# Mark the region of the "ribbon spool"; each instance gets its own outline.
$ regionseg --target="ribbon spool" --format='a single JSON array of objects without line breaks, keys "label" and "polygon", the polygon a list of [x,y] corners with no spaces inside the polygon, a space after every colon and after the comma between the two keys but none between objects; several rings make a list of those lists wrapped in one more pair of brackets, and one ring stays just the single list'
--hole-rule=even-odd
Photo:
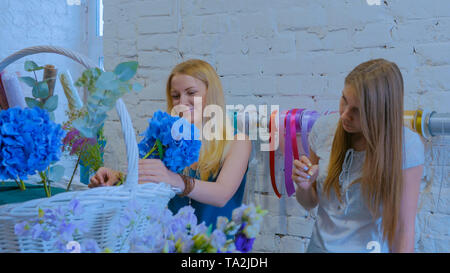
[{"label": "ribbon spool", "polygon": [[430,118],[433,113],[435,113],[434,111],[430,111],[425,109],[420,108],[416,111],[415,111],[413,123],[413,127],[416,132],[429,141],[432,137],[432,135],[429,129],[429,124]]},{"label": "ribbon spool", "polygon": [[[301,139],[303,152],[309,157],[308,133],[311,131],[312,127],[316,120],[321,115],[317,112],[304,109],[293,109],[285,112],[283,120],[284,120],[284,132],[284,154],[285,158],[284,162],[285,180],[285,184],[287,195],[290,196],[295,193],[295,188],[292,179],[292,173],[293,159],[299,160],[300,154],[297,143],[297,132],[301,132]],[[270,176],[273,189],[278,198],[281,198],[281,194],[279,193],[276,185],[274,167],[275,169],[275,151],[271,147],[270,154]],[[269,142],[274,136],[274,130],[279,128],[275,128],[273,123],[275,119],[276,111],[271,113],[269,124],[269,131],[270,137]],[[327,110],[326,114],[330,114],[335,112],[328,112]]]}]

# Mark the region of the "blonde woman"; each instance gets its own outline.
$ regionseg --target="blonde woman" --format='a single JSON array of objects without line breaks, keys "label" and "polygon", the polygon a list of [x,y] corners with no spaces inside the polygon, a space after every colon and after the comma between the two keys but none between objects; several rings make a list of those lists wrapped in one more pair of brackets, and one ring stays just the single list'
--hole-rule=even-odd
[{"label": "blonde woman", "polygon": [[[231,126],[217,126],[222,139],[207,140],[202,137],[202,147],[200,153],[199,160],[187,169],[183,175],[179,175],[167,169],[160,159],[147,159],[139,161],[139,183],[156,183],[163,181],[181,189],[182,194],[173,198],[169,203],[169,208],[175,213],[183,206],[190,204],[194,207],[199,223],[204,221],[207,225],[212,224],[214,227],[217,216],[224,216],[230,218],[232,210],[241,205],[244,192],[248,162],[251,151],[251,142],[244,136],[235,136],[235,140],[227,140],[226,127],[230,130]],[[167,107],[168,113],[181,114],[201,129],[208,119],[201,119],[206,106],[213,105],[219,106],[225,114],[224,95],[219,77],[212,66],[201,60],[189,60],[177,65],[172,71],[168,78],[166,87]],[[90,181],[90,187],[113,185],[119,180],[119,172],[105,168],[100,168]],[[224,125],[229,125],[228,120],[224,117]],[[201,99],[201,103],[195,103],[195,99]]]},{"label": "blonde woman", "polygon": [[305,209],[312,209],[318,206],[316,221],[307,252],[368,252],[372,251],[391,252],[414,252],[415,220],[424,160],[424,148],[419,136],[403,125],[403,81],[401,73],[396,64],[382,59],[377,59],[360,64],[346,77],[339,108],[339,114],[324,116],[316,121],[309,137],[310,147],[310,156],[294,161],[293,178],[297,185],[296,198]]}]

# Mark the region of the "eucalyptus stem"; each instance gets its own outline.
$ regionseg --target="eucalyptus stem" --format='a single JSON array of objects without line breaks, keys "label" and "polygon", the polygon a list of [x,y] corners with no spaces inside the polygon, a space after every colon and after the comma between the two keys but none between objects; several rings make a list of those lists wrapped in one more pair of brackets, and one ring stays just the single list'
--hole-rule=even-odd
[{"label": "eucalyptus stem", "polygon": [[80,153],[77,160],[75,167],[70,180],[67,188],[66,191],[69,191],[70,189],[71,184],[77,169],[81,158],[81,151]]}]

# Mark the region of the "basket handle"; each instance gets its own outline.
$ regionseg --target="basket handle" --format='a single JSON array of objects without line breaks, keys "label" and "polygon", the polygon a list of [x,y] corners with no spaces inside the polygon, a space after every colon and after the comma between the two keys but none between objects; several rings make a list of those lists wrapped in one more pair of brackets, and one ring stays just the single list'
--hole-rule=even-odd
[{"label": "basket handle", "polygon": [[[138,166],[139,156],[135,132],[130,117],[123,100],[119,98],[116,103],[116,110],[120,119],[126,147],[128,167],[128,174],[123,187],[134,188],[138,183]],[[21,50],[9,56],[0,62],[0,72],[4,70],[10,64],[26,56],[41,53],[53,53],[65,56],[81,64],[87,69],[97,67],[90,59],[83,55],[61,47],[51,46],[33,46]]]}]

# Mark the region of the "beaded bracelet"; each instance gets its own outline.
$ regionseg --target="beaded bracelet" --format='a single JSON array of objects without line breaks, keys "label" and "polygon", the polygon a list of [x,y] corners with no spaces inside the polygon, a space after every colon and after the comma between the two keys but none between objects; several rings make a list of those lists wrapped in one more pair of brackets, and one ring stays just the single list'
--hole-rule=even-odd
[{"label": "beaded bracelet", "polygon": [[182,193],[178,195],[181,197],[187,196],[194,188],[195,184],[195,179],[191,177],[180,174],[179,174],[182,179],[184,183],[185,187]]}]

